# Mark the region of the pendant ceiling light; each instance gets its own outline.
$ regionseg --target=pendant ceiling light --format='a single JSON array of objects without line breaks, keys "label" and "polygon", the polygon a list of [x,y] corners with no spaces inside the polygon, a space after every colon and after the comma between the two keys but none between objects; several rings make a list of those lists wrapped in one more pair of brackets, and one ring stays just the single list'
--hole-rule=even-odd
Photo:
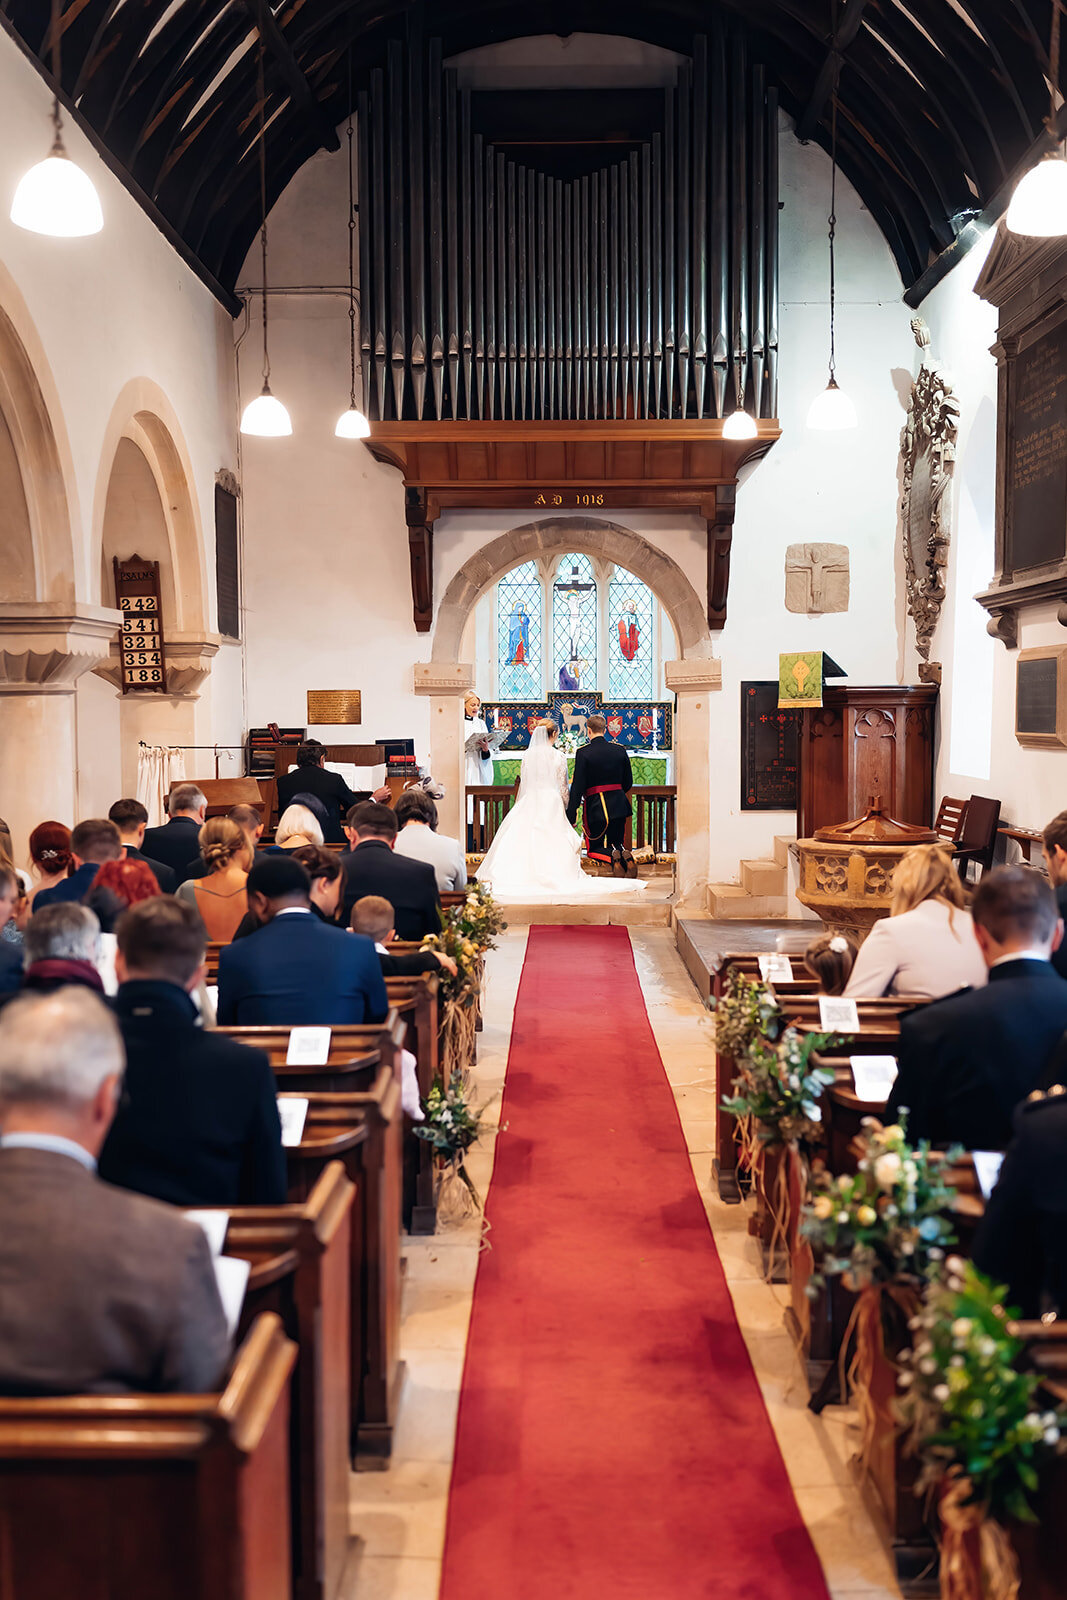
[{"label": "pendant ceiling light", "polygon": [[63,144],[59,92],[62,83],[60,0],[52,0],[50,37],[52,74],[55,87],[52,113],[54,140],[49,156],[29,170],[18,183],[10,213],[11,221],[25,230],[52,237],[83,237],[102,231],[103,217],[99,199],[91,179],[68,155]]},{"label": "pendant ceiling light", "polygon": [[287,408],[271,393],[268,334],[267,206],[266,199],[264,43],[263,38],[263,21],[261,8],[258,33],[257,88],[260,120],[259,141],[260,192],[261,204],[261,231],[263,352],[263,385],[260,394],[246,406],[241,417],[240,430],[242,434],[264,437],[284,437],[292,434],[292,425]]},{"label": "pendant ceiling light", "polygon": [[335,427],[335,437],[348,439],[367,439],[371,432],[369,421],[356,404],[356,301],[354,281],[354,237],[356,225],[356,211],[354,191],[353,140],[353,123],[351,109],[351,70],[349,65],[349,95],[350,111],[347,130],[348,148],[348,187],[349,195],[348,218],[349,317],[350,329],[350,407],[340,415]]},{"label": "pendant ceiling light", "polygon": [[1067,160],[1056,126],[1059,78],[1060,22],[1061,0],[1053,0],[1049,52],[1050,112],[1044,124],[1057,145],[1023,176],[1015,188],[1006,216],[1007,227],[1015,233],[1037,237],[1051,237],[1067,234]]},{"label": "pendant ceiling light", "polygon": [[[857,423],[855,407],[836,381],[835,317],[836,313],[836,283],[835,274],[837,110],[839,63],[836,57],[831,91],[831,189],[828,228],[830,289],[829,293],[830,337],[829,369],[827,386],[812,402],[807,415],[807,425],[811,428],[830,431],[855,427]],[[836,7],[835,3],[833,36],[836,37]]]},{"label": "pendant ceiling light", "polygon": [[722,437],[733,440],[744,440],[756,437],[758,432],[756,421],[744,407],[744,389],[742,373],[742,359],[739,327],[738,331],[735,392],[736,408],[724,421]]}]

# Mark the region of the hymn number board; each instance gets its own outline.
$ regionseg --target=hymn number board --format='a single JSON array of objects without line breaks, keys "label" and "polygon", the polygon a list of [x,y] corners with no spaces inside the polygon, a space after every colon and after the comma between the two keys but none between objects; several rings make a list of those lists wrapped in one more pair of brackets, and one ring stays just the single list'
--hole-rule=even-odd
[{"label": "hymn number board", "polygon": [[164,646],[158,563],[134,556],[125,562],[114,561],[117,605],[122,613],[120,640],[121,680],[123,693],[133,691],[166,692]]}]

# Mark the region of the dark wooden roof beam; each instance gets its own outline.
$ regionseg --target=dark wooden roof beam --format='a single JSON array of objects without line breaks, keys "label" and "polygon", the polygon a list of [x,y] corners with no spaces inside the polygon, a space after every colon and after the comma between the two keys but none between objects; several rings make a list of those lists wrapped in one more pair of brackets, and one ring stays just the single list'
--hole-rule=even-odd
[{"label": "dark wooden roof beam", "polygon": [[262,31],[263,42],[272,55],[289,89],[295,104],[306,116],[318,147],[333,151],[340,150],[340,141],[335,128],[326,116],[298,60],[265,0],[242,0],[245,9]]},{"label": "dark wooden roof beam", "polygon": [[840,63],[858,33],[868,0],[849,0],[841,15],[829,50],[821,66],[808,102],[797,124],[796,135],[803,142],[810,141],[830,99]]}]

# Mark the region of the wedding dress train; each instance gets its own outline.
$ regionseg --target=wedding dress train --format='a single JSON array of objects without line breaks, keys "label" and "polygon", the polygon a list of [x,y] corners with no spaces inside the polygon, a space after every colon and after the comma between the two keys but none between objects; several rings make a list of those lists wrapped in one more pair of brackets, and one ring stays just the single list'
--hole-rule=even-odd
[{"label": "wedding dress train", "polygon": [[568,790],[565,756],[549,742],[545,728],[538,726],[522,759],[518,799],[501,824],[477,873],[478,880],[489,885],[496,897],[522,901],[532,898],[572,899],[581,896],[600,897],[614,893],[640,892],[645,886],[642,880],[613,880],[586,875],[580,864],[581,838],[567,819],[565,806]]}]

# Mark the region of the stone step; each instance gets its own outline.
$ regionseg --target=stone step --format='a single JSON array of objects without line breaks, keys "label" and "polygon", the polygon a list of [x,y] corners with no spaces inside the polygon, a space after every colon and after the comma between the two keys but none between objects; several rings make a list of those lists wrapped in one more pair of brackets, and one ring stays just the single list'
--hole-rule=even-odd
[{"label": "stone step", "polygon": [[787,891],[787,875],[785,869],[774,860],[762,859],[749,859],[740,861],[740,885],[752,896],[784,896]]},{"label": "stone step", "polygon": [[758,920],[782,918],[786,917],[787,903],[784,895],[753,895],[748,893],[742,885],[721,883],[708,885],[708,905],[712,916],[717,919]]},{"label": "stone step", "polygon": [[777,864],[784,869],[788,867],[790,847],[796,843],[796,836],[774,836],[774,858]]}]

